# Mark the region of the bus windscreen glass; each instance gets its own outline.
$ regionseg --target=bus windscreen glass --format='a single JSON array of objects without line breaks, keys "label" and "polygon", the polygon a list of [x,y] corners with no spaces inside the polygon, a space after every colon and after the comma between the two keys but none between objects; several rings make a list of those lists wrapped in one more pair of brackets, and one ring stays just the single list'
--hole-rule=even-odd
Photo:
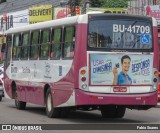
[{"label": "bus windscreen glass", "polygon": [[118,49],[133,49],[131,50],[138,49],[142,49],[147,51],[150,49],[152,49],[152,30],[151,25],[149,22],[145,21],[125,20],[109,20],[105,19],[107,20],[93,20],[89,22],[88,42],[88,46],[94,48],[99,48]]}]

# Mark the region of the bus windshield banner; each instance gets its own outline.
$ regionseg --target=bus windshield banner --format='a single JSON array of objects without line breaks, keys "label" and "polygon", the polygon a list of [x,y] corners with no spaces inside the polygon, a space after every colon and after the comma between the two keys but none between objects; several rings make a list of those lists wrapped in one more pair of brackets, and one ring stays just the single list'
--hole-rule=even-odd
[{"label": "bus windshield banner", "polygon": [[91,75],[90,81],[91,85],[136,85],[143,84],[143,85],[147,84],[152,84],[152,69],[153,59],[153,55],[149,54],[150,55],[136,55],[130,54],[126,55],[122,54],[98,54],[92,53],[94,54],[90,54],[90,77]]}]

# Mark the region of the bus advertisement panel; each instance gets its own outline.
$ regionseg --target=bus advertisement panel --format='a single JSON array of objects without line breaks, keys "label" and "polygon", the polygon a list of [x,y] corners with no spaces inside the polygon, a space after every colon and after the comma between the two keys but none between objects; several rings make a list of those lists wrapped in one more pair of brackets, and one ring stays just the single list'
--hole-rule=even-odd
[{"label": "bus advertisement panel", "polygon": [[[142,55],[134,55],[128,54],[130,55],[116,54],[91,54],[90,57],[90,69],[91,75],[90,73],[91,78],[90,79],[91,85],[111,85],[113,84],[114,74],[113,70],[116,69],[118,70],[119,76],[120,79],[117,79],[117,84],[120,85],[130,84],[135,85],[142,84],[140,85],[152,84],[152,71],[153,71],[151,63],[152,65],[153,63],[153,56],[151,55]],[[129,80],[127,83],[125,78],[124,77],[124,76],[128,76]],[[127,71],[126,75],[123,76],[123,71],[125,70]]]}]

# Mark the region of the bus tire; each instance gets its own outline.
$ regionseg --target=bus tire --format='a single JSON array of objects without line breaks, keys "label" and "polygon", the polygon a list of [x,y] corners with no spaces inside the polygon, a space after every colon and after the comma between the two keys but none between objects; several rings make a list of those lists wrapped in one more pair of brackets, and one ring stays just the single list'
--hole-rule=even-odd
[{"label": "bus tire", "polygon": [[123,118],[124,114],[125,116],[126,108],[125,107],[121,106],[117,106],[116,111],[115,118]]},{"label": "bus tire", "polygon": [[0,101],[2,101],[2,96],[0,96]]},{"label": "bus tire", "polygon": [[116,113],[116,106],[112,105],[106,105],[108,106],[103,106],[100,108],[101,114],[103,118],[114,118]]},{"label": "bus tire", "polygon": [[46,113],[49,118],[59,118],[61,114],[61,112],[60,108],[54,108],[53,104],[52,99],[51,89],[48,89],[46,95]]},{"label": "bus tire", "polygon": [[21,110],[25,110],[26,106],[26,102],[20,101],[18,99],[18,95],[16,90],[15,95],[15,105],[17,109]]}]

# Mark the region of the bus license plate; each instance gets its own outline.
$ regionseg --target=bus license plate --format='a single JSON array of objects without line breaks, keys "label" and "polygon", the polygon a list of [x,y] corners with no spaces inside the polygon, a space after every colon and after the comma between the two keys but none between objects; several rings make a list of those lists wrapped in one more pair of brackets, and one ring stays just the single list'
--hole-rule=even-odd
[{"label": "bus license plate", "polygon": [[114,87],[113,90],[113,92],[127,92],[127,88],[125,87]]}]

